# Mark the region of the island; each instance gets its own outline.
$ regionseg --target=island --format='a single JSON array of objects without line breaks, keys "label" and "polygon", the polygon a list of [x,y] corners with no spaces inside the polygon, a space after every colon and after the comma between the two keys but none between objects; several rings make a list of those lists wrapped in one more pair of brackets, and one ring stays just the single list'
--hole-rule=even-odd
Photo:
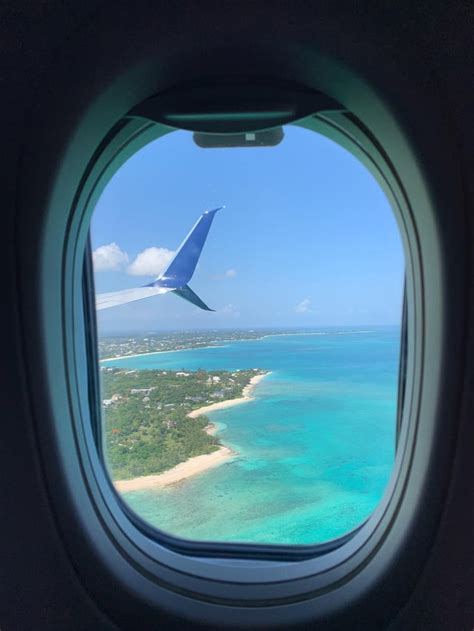
[{"label": "island", "polygon": [[229,342],[242,341],[260,339],[273,332],[272,330],[207,330],[203,331],[175,331],[155,333],[150,333],[146,335],[125,335],[101,337],[99,341],[99,359],[104,360],[150,354],[161,352],[172,352],[202,348],[222,346]]},{"label": "island", "polygon": [[252,400],[252,391],[256,384],[269,373],[259,369],[228,371],[211,371],[129,370],[108,366],[104,362],[100,369],[104,426],[104,451],[109,471],[116,488],[121,492],[169,486],[229,460],[236,455],[229,447],[222,445],[214,434],[215,429],[206,416],[209,412]]}]

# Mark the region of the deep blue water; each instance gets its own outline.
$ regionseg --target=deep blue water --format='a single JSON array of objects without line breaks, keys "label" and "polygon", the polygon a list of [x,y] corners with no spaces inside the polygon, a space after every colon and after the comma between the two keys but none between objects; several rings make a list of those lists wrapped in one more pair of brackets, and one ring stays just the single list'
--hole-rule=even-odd
[{"label": "deep blue water", "polygon": [[256,387],[254,401],[208,415],[219,427],[218,437],[240,454],[237,458],[175,486],[162,490],[127,493],[123,496],[140,515],[156,526],[175,535],[196,540],[242,541],[268,543],[313,543],[327,541],[348,532],[368,517],[379,501],[391,474],[394,455],[400,329],[386,327],[367,332],[353,331],[266,337],[260,340],[233,342],[221,347],[157,354],[111,361],[106,364],[127,368],[194,369],[241,369],[259,367],[273,372]]}]

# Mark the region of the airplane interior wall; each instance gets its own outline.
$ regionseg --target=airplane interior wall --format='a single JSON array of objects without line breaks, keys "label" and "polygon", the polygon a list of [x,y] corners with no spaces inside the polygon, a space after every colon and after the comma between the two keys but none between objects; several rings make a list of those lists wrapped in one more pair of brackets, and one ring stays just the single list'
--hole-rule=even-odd
[{"label": "airplane interior wall", "polygon": [[[459,326],[464,328],[463,379],[458,391],[458,418],[444,419],[453,429],[452,468],[443,490],[445,499],[432,548],[409,599],[402,603],[388,627],[394,631],[451,629],[468,631],[474,627],[474,281],[474,123],[474,4],[458,2],[433,3],[428,0],[380,3],[260,2],[149,2],[97,1],[66,2],[55,0],[31,2],[9,0],[0,7],[1,204],[0,258],[3,275],[1,320],[0,385],[1,432],[0,443],[0,629],[110,629],[122,627],[115,615],[113,598],[104,607],[78,573],[57,524],[62,508],[51,499],[38,446],[38,431],[43,419],[33,405],[24,354],[31,326],[17,287],[22,262],[17,249],[19,234],[31,231],[31,225],[18,223],[17,211],[31,167],[31,154],[43,156],[42,169],[55,168],[65,136],[84,104],[78,102],[72,112],[66,97],[73,86],[82,85],[85,107],[90,94],[98,94],[110,79],[106,70],[123,62],[126,73],[128,55],[133,56],[133,41],[127,41],[128,24],[133,35],[140,23],[145,41],[166,37],[167,54],[160,85],[172,85],[188,79],[225,75],[228,61],[236,76],[239,62],[242,76],[282,74],[303,83],[311,74],[311,56],[306,49],[312,37],[329,52],[364,70],[366,77],[390,96],[418,144],[421,161],[436,150],[439,134],[450,138],[449,168],[456,168],[465,213],[466,243],[458,245],[469,253],[466,292],[468,311],[459,315]],[[41,114],[53,111],[53,122],[47,120],[50,145],[40,148],[31,145],[45,119]],[[163,611],[154,628],[190,628],[192,624]],[[444,129],[429,129],[430,104],[442,114]],[[325,629],[360,628],[347,618],[328,620]],[[256,40],[269,54],[254,58],[252,45]],[[40,372],[34,377],[40,385],[44,377]],[[374,613],[372,629],[380,628]],[[382,603],[386,594],[377,594]]]}]

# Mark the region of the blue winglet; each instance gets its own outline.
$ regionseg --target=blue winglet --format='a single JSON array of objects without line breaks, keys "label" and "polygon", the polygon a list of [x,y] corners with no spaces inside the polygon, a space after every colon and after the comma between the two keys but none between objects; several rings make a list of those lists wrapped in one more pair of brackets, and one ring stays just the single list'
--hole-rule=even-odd
[{"label": "blue winglet", "polygon": [[150,286],[158,286],[170,288],[180,288],[186,286],[194,272],[216,212],[224,208],[224,206],[213,210],[206,211],[201,215],[191,230],[178,249],[172,261],[166,269]]},{"label": "blue winglet", "polygon": [[187,285],[194,272],[213,220],[216,213],[225,206],[216,209],[204,212],[199,218],[188,235],[178,249],[173,259],[164,272],[153,281],[141,287],[101,294],[96,297],[96,306],[98,310],[112,307],[160,294],[172,292],[203,310],[212,311]]},{"label": "blue winglet", "polygon": [[187,285],[181,288],[172,290],[171,291],[175,294],[184,299],[188,301],[201,309],[208,311],[215,311],[207,306],[197,294]]}]

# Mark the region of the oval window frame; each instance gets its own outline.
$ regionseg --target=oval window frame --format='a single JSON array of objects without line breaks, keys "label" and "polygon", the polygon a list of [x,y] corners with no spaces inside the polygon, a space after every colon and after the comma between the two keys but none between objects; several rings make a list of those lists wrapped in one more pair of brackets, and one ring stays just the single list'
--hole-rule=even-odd
[{"label": "oval window frame", "polygon": [[[133,511],[129,505],[117,494],[121,509],[140,531],[148,538],[156,541],[176,552],[192,556],[257,559],[268,559],[274,561],[294,561],[319,557],[339,547],[351,539],[363,526],[366,520],[355,528],[336,539],[323,543],[300,545],[243,544],[230,542],[218,543],[185,540],[152,526]],[[178,129],[148,120],[125,119],[118,124],[108,137],[88,175],[83,194],[78,199],[78,209],[85,221],[89,222],[98,199],[113,176],[128,159],[150,143]],[[333,110],[327,109],[315,115],[302,118],[290,123],[330,138],[357,157],[373,174],[392,205],[396,210],[395,215],[400,228],[402,214],[394,189],[396,189],[390,169],[381,170],[377,162],[381,157],[375,144],[369,140],[341,107],[336,104]],[[101,435],[102,414],[100,400],[97,390],[97,377],[92,375],[96,370],[98,360],[95,348],[89,348],[89,379],[96,385],[90,401],[92,413],[93,434],[97,443]],[[89,301],[86,311],[87,329],[95,333],[95,318],[94,313],[95,297],[93,291],[87,290]],[[93,269],[91,261],[86,261],[87,283],[93,289]],[[189,100],[190,92],[184,90],[184,97]],[[397,430],[397,444],[400,435],[401,423]],[[331,100],[323,98],[324,106]],[[115,490],[110,478],[109,487]],[[390,475],[389,487],[394,471]],[[96,334],[91,337],[95,343]],[[178,97],[183,91],[177,90]],[[132,111],[141,109],[140,105]],[[206,120],[207,128],[211,124]],[[403,414],[398,414],[400,421]],[[103,467],[108,470],[104,461]],[[393,470],[398,466],[394,463]]]},{"label": "oval window frame", "polygon": [[[310,572],[320,574],[341,563],[341,556],[347,560],[355,556],[360,547],[372,538],[387,512],[388,506],[393,505],[395,488],[400,484],[403,463],[407,457],[408,430],[410,425],[406,417],[397,438],[398,448],[391,476],[383,495],[371,516],[359,527],[336,540],[321,544],[299,546],[189,542],[153,528],[132,511],[115,490],[103,462],[98,463],[86,431],[82,438],[96,482],[100,486],[113,520],[129,540],[135,543],[151,563],[171,563],[182,572],[190,572],[205,579],[230,580],[240,584],[248,584],[248,566],[224,565],[231,559],[250,560],[252,567],[252,583],[280,583],[282,574],[299,578],[309,571],[300,566],[295,574],[295,561],[317,562]],[[416,299],[414,289],[417,271],[416,248],[410,240],[409,223],[412,213],[398,178],[377,142],[352,114],[342,109],[337,108],[297,120],[293,123],[324,135],[337,143],[358,158],[376,179],[390,202],[400,229],[406,260],[407,330],[413,331],[422,318],[416,313],[422,306]],[[77,203],[73,211],[77,223],[72,238],[80,256],[81,246],[85,248],[84,236],[97,201],[111,178],[128,159],[149,143],[177,129],[159,122],[132,116],[123,118],[107,135],[92,160],[77,196]],[[414,381],[410,378],[417,372],[416,361],[423,349],[414,346],[414,335],[407,348],[406,403],[411,411]],[[293,567],[275,571],[275,565],[290,561]],[[76,421],[76,432],[81,432],[88,421]],[[77,321],[73,329],[84,331],[84,322]],[[101,422],[99,408],[92,432],[97,436],[94,426]],[[168,552],[176,555],[171,562],[168,558]],[[80,305],[71,309],[79,315]],[[409,418],[413,415],[409,412],[401,415]],[[89,372],[94,369],[89,359]],[[141,109],[139,104],[132,111]],[[101,473],[105,470],[105,480]]]}]

